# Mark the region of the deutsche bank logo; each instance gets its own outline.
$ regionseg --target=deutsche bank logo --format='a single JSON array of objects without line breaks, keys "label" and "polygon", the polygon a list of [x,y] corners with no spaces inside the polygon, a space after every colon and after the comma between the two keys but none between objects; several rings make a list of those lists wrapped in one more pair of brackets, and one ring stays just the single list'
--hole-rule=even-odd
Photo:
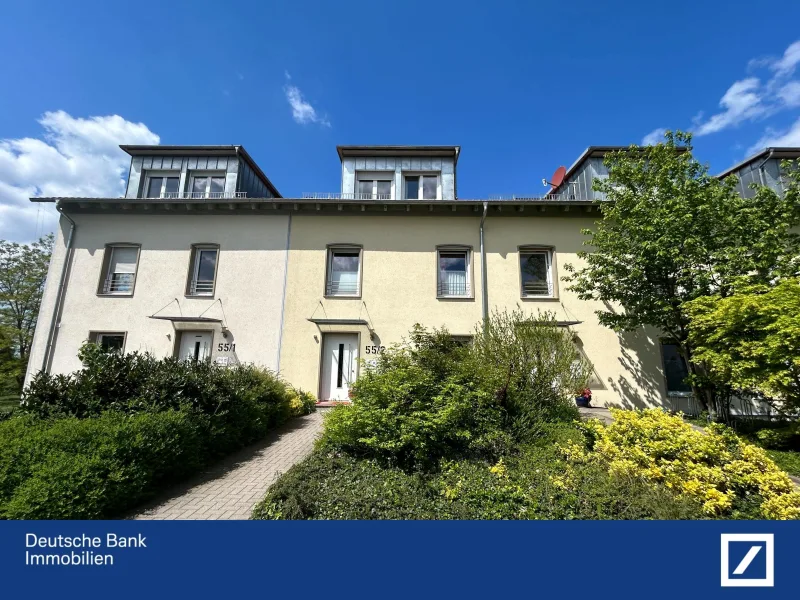
[{"label": "deutsche bank logo", "polygon": [[721,587],[774,587],[774,534],[721,534]]}]

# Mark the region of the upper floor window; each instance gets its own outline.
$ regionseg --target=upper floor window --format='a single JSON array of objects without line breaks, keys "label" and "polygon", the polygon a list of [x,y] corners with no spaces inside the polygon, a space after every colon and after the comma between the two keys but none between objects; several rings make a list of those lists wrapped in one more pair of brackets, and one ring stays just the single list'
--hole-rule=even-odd
[{"label": "upper floor window", "polygon": [[666,384],[667,393],[676,394],[687,394],[691,392],[691,387],[686,381],[689,374],[685,359],[681,355],[677,344],[661,341],[662,351],[663,366]]},{"label": "upper floor window", "polygon": [[133,295],[136,274],[139,254],[139,247],[135,245],[120,245],[106,245],[100,283],[98,293],[113,295]]},{"label": "upper floor window", "polygon": [[161,198],[178,197],[180,176],[157,175],[159,176],[152,175],[147,178],[146,195],[147,198]]},{"label": "upper floor window", "polygon": [[470,257],[471,251],[467,248],[437,248],[438,261],[437,297],[471,297],[470,274]]},{"label": "upper floor window", "polygon": [[328,248],[328,257],[326,287],[326,296],[359,296],[360,292],[361,260],[361,248],[354,246],[337,246]]},{"label": "upper floor window", "polygon": [[552,258],[552,249],[542,248],[520,248],[521,295],[523,298],[530,297],[554,297],[554,292]]},{"label": "upper floor window", "polygon": [[191,189],[192,197],[197,198],[218,198],[224,196],[225,188],[225,183],[226,177],[221,174],[219,175],[195,175],[191,177]]},{"label": "upper floor window", "polygon": [[434,200],[438,198],[438,175],[432,174],[427,175],[424,174],[420,175],[405,175],[405,199]]},{"label": "upper floor window", "polygon": [[192,247],[189,277],[187,288],[187,295],[192,296],[213,296],[215,288],[215,280],[218,258],[219,247],[211,245],[196,245]]},{"label": "upper floor window", "polygon": [[357,199],[369,199],[388,200],[392,198],[392,182],[390,179],[384,180],[375,179],[371,180],[367,179],[359,179],[357,186]]}]

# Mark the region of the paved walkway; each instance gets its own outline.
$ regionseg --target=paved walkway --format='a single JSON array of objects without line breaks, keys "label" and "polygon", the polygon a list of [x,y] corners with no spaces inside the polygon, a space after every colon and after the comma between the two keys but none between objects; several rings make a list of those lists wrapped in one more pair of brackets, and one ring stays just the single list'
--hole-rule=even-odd
[{"label": "paved walkway", "polygon": [[200,475],[169,491],[163,496],[143,507],[132,518],[139,519],[249,519],[252,509],[263,497],[267,489],[279,475],[309,454],[322,427],[322,414],[318,411],[309,415],[293,419],[261,441],[230,456]]}]

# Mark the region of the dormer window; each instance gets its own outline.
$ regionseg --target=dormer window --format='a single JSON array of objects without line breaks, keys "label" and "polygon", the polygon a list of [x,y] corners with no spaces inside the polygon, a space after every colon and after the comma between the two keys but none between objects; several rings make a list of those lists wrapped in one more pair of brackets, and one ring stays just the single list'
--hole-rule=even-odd
[{"label": "dormer window", "polygon": [[177,197],[179,190],[179,183],[180,179],[177,174],[173,176],[169,175],[152,175],[148,177],[146,189],[146,198],[164,198]]},{"label": "dormer window", "polygon": [[434,200],[440,198],[439,189],[439,176],[436,174],[422,174],[418,175],[405,175],[405,199]]},{"label": "dormer window", "polygon": [[368,200],[372,199],[379,200],[389,200],[393,198],[393,184],[394,172],[362,172],[358,173],[357,178],[355,199],[360,200]]},{"label": "dormer window", "polygon": [[224,174],[194,174],[191,179],[191,194],[193,198],[217,198],[224,197],[226,179]]}]

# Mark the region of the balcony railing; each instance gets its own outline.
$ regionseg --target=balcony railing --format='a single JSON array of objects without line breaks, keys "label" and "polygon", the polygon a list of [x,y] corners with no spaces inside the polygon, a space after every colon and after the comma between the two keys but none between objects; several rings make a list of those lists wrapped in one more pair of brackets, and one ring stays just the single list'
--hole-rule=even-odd
[{"label": "balcony railing", "polygon": [[328,281],[326,288],[326,295],[331,296],[349,296],[358,295],[359,291],[359,283],[356,281]]},{"label": "balcony railing", "polygon": [[214,280],[192,280],[190,287],[190,295],[210,295],[213,293],[214,285]]},{"label": "balcony railing", "polygon": [[441,297],[467,297],[471,295],[470,286],[468,281],[440,281],[438,284],[437,294]]},{"label": "balcony railing", "polygon": [[241,198],[247,198],[247,192],[164,192],[157,196],[145,196],[146,198],[169,199],[208,199]]},{"label": "balcony railing", "polygon": [[133,289],[134,277],[134,273],[112,273],[104,280],[103,291],[104,294],[126,294],[131,293]]}]

